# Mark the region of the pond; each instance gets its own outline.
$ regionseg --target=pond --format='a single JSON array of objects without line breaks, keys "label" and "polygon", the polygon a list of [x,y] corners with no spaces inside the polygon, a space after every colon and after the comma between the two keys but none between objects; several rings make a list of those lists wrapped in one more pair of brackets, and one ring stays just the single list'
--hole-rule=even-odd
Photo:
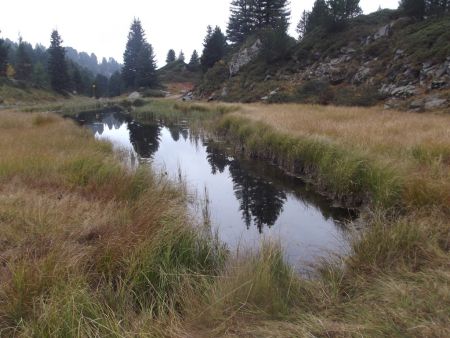
[{"label": "pond", "polygon": [[[272,239],[280,242],[286,259],[292,266],[299,270],[303,269],[321,257],[325,257],[333,253],[345,253],[348,249],[348,233],[346,224],[356,216],[351,211],[333,206],[332,202],[314,191],[313,187],[300,179],[286,175],[278,168],[263,162],[228,156],[216,142],[201,136],[191,130],[187,121],[169,124],[159,121],[144,124],[136,121],[126,114],[111,111],[103,113],[80,113],[77,120],[90,128],[97,139],[109,140],[115,148],[126,152],[130,166],[147,165],[169,177],[178,180],[181,176],[186,183],[190,192],[197,194],[198,198],[206,200],[212,227],[218,233],[219,239],[233,251],[248,248],[257,248],[263,239]],[[200,217],[205,207],[196,209]]]}]

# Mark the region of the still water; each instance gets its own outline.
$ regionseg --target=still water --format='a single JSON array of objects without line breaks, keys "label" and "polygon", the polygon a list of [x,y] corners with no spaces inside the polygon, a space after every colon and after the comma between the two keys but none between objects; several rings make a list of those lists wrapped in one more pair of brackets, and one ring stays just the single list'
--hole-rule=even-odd
[{"label": "still water", "polygon": [[166,124],[160,121],[149,124],[142,124],[119,112],[97,113],[80,113],[77,119],[91,129],[96,138],[111,141],[114,147],[128,154],[129,166],[148,165],[174,179],[182,175],[191,193],[195,193],[203,199],[206,191],[211,222],[221,240],[232,250],[257,247],[263,238],[276,240],[281,243],[287,261],[295,267],[301,269],[318,258],[327,256],[332,253],[345,253],[348,248],[346,222],[353,217],[349,210],[333,207],[331,202],[313,191],[311,187],[299,179],[288,176],[276,167],[257,161],[252,161],[228,156],[212,141],[199,136],[191,131],[186,121],[175,124]]}]

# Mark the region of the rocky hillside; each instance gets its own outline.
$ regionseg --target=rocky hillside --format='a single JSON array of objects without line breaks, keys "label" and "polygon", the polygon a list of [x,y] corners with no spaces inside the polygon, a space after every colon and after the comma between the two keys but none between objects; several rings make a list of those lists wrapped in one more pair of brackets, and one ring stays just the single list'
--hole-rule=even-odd
[{"label": "rocky hillside", "polygon": [[300,102],[345,105],[369,105],[384,104],[386,108],[392,108],[419,111],[439,109],[450,110],[450,16],[419,21],[410,18],[402,17],[398,11],[384,10],[372,14],[355,18],[341,32],[314,31],[299,42],[292,43],[287,50],[269,61],[263,56],[264,44],[259,37],[252,37],[239,49],[230,54],[227,59],[218,63],[205,74],[203,81],[197,88],[197,93],[200,97],[228,101]]}]

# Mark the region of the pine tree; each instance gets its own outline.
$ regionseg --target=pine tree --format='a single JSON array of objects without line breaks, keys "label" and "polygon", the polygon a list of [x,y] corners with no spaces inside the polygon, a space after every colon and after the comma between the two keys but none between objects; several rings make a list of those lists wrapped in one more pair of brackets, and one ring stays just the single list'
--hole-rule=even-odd
[{"label": "pine tree", "polygon": [[157,83],[156,67],[156,63],[154,59],[153,49],[151,45],[145,42],[140,51],[137,59],[136,78],[136,85],[139,87],[154,87]]},{"label": "pine tree", "polygon": [[360,0],[327,0],[327,4],[332,18],[334,23],[340,24],[341,23],[345,23],[349,19],[361,14],[362,11],[359,5]]},{"label": "pine tree", "polygon": [[194,66],[196,66],[200,64],[199,56],[196,50],[194,50],[191,56],[190,60],[189,65]]},{"label": "pine tree", "polygon": [[450,0],[426,0],[425,3],[425,9],[426,15],[433,16],[439,16],[449,12],[450,10]]},{"label": "pine tree", "polygon": [[51,43],[48,52],[49,53],[48,70],[52,89],[58,92],[62,92],[69,89],[70,85],[70,79],[68,74],[67,65],[65,57],[65,50],[62,46],[62,39],[57,30],[54,30],[51,35]]},{"label": "pine tree", "polygon": [[305,31],[307,33],[319,27],[323,27],[328,25],[331,20],[331,16],[330,11],[327,4],[324,0],[316,0],[313,6],[312,10],[309,14],[306,24]]},{"label": "pine tree", "polygon": [[185,56],[182,50],[181,50],[177,59],[177,60],[183,62],[184,64],[185,60]]},{"label": "pine tree", "polygon": [[168,64],[174,62],[176,59],[176,55],[174,50],[172,49],[171,48],[168,52],[166,59],[166,63]]},{"label": "pine tree", "polygon": [[253,19],[255,23],[255,29],[258,30],[267,28],[271,28],[275,30],[282,30],[286,31],[289,25],[290,11],[288,7],[288,0],[254,0]]},{"label": "pine tree", "polygon": [[7,68],[8,62],[8,47],[3,39],[0,39],[0,77],[6,77]]},{"label": "pine tree", "polygon": [[123,91],[123,86],[122,79],[121,75],[119,71],[115,71],[117,72],[113,73],[109,80],[108,87],[108,95],[111,97],[115,97],[121,95]]},{"label": "pine tree", "polygon": [[32,78],[32,83],[36,86],[43,88],[48,86],[48,75],[42,63],[38,62],[34,65],[33,69]]},{"label": "pine tree", "polygon": [[136,81],[138,58],[139,54],[145,42],[145,34],[143,29],[139,20],[135,18],[131,25],[125,52],[124,53],[124,64],[122,70],[122,74],[124,83],[126,87],[132,89],[136,88]]},{"label": "pine tree", "polygon": [[209,25],[208,27],[207,34],[204,44],[204,49],[201,58],[201,63],[202,69],[206,72],[210,68],[218,61],[222,59],[225,54],[227,46],[226,39],[220,28],[221,27],[216,26],[213,32]]},{"label": "pine tree", "polygon": [[75,91],[79,94],[85,92],[84,83],[83,83],[80,71],[78,67],[74,67],[72,74],[72,82],[74,86]]},{"label": "pine tree", "polygon": [[32,62],[30,56],[26,50],[22,37],[19,37],[19,42],[18,47],[16,53],[16,75],[15,75],[17,80],[25,81],[29,81],[32,76],[32,69],[33,71]]},{"label": "pine tree", "polygon": [[423,19],[423,18],[425,14],[426,5],[425,0],[401,0],[399,8],[407,15],[419,19]]},{"label": "pine tree", "polygon": [[104,97],[108,96],[108,78],[105,76],[101,74],[97,74],[97,75],[94,82],[95,86],[95,94],[96,98]]},{"label": "pine tree", "polygon": [[301,17],[296,29],[296,30],[299,35],[299,40],[302,40],[305,35],[306,35],[308,26],[309,17],[311,14],[312,13],[305,10],[304,10]]},{"label": "pine tree", "polygon": [[229,20],[227,28],[227,37],[230,42],[239,44],[243,42],[247,36],[251,34],[254,30],[254,19],[255,5],[254,0],[235,0],[231,2],[231,6],[230,10],[231,14]]}]

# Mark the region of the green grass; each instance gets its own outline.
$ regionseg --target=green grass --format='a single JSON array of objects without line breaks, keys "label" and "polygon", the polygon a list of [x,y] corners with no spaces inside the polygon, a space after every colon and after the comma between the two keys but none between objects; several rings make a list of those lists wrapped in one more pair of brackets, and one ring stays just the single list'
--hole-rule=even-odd
[{"label": "green grass", "polygon": [[350,206],[358,206],[369,204],[386,209],[398,207],[402,190],[402,180],[394,171],[386,167],[381,167],[365,156],[356,152],[347,150],[343,147],[321,138],[293,137],[276,132],[270,127],[262,123],[256,123],[247,119],[233,116],[226,116],[217,127],[218,134],[231,141],[237,149],[243,149],[248,156],[259,158],[277,163],[292,173],[312,179],[322,191],[326,191],[336,199]]}]

